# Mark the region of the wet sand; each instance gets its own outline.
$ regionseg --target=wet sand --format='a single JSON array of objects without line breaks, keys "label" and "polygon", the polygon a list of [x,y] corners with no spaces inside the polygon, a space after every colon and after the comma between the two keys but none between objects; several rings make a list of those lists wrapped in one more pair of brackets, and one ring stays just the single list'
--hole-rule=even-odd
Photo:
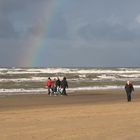
[{"label": "wet sand", "polygon": [[139,140],[140,136],[139,130],[140,126],[140,94],[139,90],[135,91],[132,102],[128,103],[124,91],[120,90],[111,90],[107,91],[106,90],[102,91],[87,91],[72,93],[69,94],[69,96],[52,96],[50,97],[45,94],[33,95],[22,95],[4,96],[0,96],[0,139],[3,140],[38,140],[92,140],[96,139],[101,140],[127,140],[131,139],[135,140]]}]

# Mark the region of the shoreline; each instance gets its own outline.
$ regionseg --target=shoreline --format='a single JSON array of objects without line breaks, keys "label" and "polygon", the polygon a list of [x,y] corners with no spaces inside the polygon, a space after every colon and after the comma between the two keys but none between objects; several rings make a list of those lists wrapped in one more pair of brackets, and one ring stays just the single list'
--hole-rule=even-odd
[{"label": "shoreline", "polygon": [[[10,95],[0,95],[0,111],[3,110],[26,108],[47,107],[53,106],[54,107],[58,106],[77,105],[90,104],[94,105],[101,104],[107,104],[120,103],[127,102],[126,99],[126,94],[124,90],[118,90],[119,89],[111,90],[100,90],[94,91],[96,90],[90,91],[81,91],[68,93],[68,96],[48,96],[46,91],[46,93],[33,94],[35,93],[28,94]],[[140,96],[139,94],[140,90],[135,90],[134,96],[133,94],[132,97],[132,102],[136,102],[140,100]]]},{"label": "shoreline", "polygon": [[[114,90],[124,90],[124,85],[117,86],[113,85],[106,85],[102,86],[97,86],[81,87],[75,87],[66,89],[68,93],[76,92],[91,91],[99,91]],[[3,95],[11,95],[26,94],[30,94],[34,93],[35,94],[39,94],[47,92],[47,89],[43,88],[38,88],[32,89],[32,88],[30,89],[0,89],[0,96]],[[140,85],[134,85],[134,87],[136,90],[140,90]]]}]

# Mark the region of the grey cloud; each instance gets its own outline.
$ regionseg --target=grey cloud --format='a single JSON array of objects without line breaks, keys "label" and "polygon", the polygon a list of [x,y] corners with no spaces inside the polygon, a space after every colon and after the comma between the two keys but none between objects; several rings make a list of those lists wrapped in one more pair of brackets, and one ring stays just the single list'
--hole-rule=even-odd
[{"label": "grey cloud", "polygon": [[18,37],[18,34],[15,30],[11,22],[8,21],[10,20],[8,20],[4,18],[5,19],[0,18],[0,38],[14,38]]},{"label": "grey cloud", "polygon": [[[5,27],[7,24],[7,31],[4,27],[0,35],[0,38],[4,37],[7,38],[11,36],[12,37],[24,38],[25,37],[27,38],[31,36],[34,37],[38,37],[43,32],[45,32],[45,28],[44,26],[44,31],[42,31],[42,27],[46,22],[45,16],[46,14],[41,11],[44,5],[51,3],[56,0],[23,0],[12,0],[14,1],[6,0],[2,0],[4,1],[0,1],[0,12],[6,14],[1,14],[0,19],[1,25],[0,23],[1,27],[0,28],[4,26]],[[51,25],[45,25],[48,27],[46,32],[48,33],[47,36],[47,37],[54,38],[66,38],[67,34],[67,27],[64,19],[58,12],[58,16],[55,19]],[[5,19],[4,20],[1,16],[4,16]],[[42,16],[41,14],[42,12]],[[49,29],[49,33],[48,31]]]},{"label": "grey cloud", "polygon": [[[49,57],[54,56],[52,60],[47,62],[48,65],[51,66],[102,66],[100,67],[106,66],[110,67],[120,66],[138,66],[140,65],[139,58],[139,46],[138,48],[139,43],[135,44],[131,44],[127,42],[122,43],[117,41],[113,43],[113,42],[108,43],[108,42],[100,42],[95,43],[94,41],[92,42],[86,42],[86,47],[78,48],[79,47],[72,48],[69,43],[56,43],[55,45],[51,45],[51,43],[50,42],[50,46],[53,46],[53,50],[56,50],[54,51],[50,51],[52,50],[51,47],[48,53],[48,58],[51,58]],[[57,58],[57,62],[56,60]]]},{"label": "grey cloud", "polygon": [[25,0],[26,1],[18,0],[1,0],[0,3],[0,11],[6,14],[11,14],[11,12],[20,11],[24,9],[27,3],[27,1]]},{"label": "grey cloud", "polygon": [[55,18],[54,23],[51,24],[53,24],[51,29],[51,27],[50,26],[51,30],[50,28],[51,31],[49,31],[48,37],[53,38],[66,39],[68,37],[67,34],[68,30],[67,29],[67,25],[63,17],[61,16],[57,16],[57,18]]},{"label": "grey cloud", "polygon": [[[34,18],[35,16],[35,11],[37,11],[36,6],[40,6],[43,4],[41,3],[45,1],[44,0],[36,1],[38,0],[32,1],[34,0],[1,0],[0,3],[0,38],[17,38],[17,39],[21,37],[25,36],[30,33],[30,27],[34,26],[34,22],[31,20],[33,16]],[[20,24],[20,27],[16,27],[19,26]],[[41,7],[37,7],[39,8]]]},{"label": "grey cloud", "polygon": [[78,34],[81,38],[88,40],[101,40],[112,41],[110,40],[114,41],[118,40],[119,41],[132,41],[136,39],[139,39],[140,35],[140,33],[138,34],[134,33],[136,32],[132,30],[130,30],[126,27],[124,26],[126,25],[119,25],[111,26],[105,23],[101,23],[103,24],[99,24],[95,26],[90,24],[87,25],[79,29]]},{"label": "grey cloud", "polygon": [[[136,26],[135,29],[131,29],[135,26],[134,21],[136,17],[140,11],[139,6],[140,2],[138,0],[134,0],[133,3],[131,0],[117,1],[107,0],[105,1],[101,0],[97,0],[91,1],[93,0],[89,0],[87,1],[80,1],[79,0],[80,4],[79,6],[77,2],[74,6],[74,3],[70,5],[66,11],[67,16],[64,17],[67,19],[67,23],[70,29],[69,33],[70,32],[73,32],[74,36],[74,38],[79,38],[79,37],[86,40],[101,40],[112,41],[116,40],[121,41],[130,41],[139,40],[140,34],[140,27]],[[78,19],[82,19],[82,23],[78,22],[77,18]],[[81,26],[81,25],[83,22],[87,23],[83,26]],[[74,27],[77,26],[78,28],[74,30],[71,28],[76,28]],[[73,12],[69,13],[69,11],[71,8]],[[71,21],[72,23],[72,27],[70,27]],[[76,25],[78,24],[80,25],[78,26]]]},{"label": "grey cloud", "polygon": [[[42,37],[43,44],[46,48],[43,53],[39,54],[39,62],[36,63],[37,66],[42,65],[43,67],[46,63],[51,66],[55,66],[59,65],[66,66],[117,66],[124,65],[129,66],[140,65],[139,59],[140,59],[139,53],[140,51],[139,45],[140,31],[139,14],[140,16],[140,7],[139,9],[140,1],[138,0],[79,0],[69,0],[64,2],[55,12],[56,15],[53,21],[50,25],[50,28],[45,31],[44,23],[46,23],[47,13],[44,13],[46,6],[50,4],[50,2],[54,1],[50,7],[59,0],[0,0],[0,65],[7,66],[15,65],[19,65],[18,61],[21,56],[25,56],[30,46],[29,45],[34,39],[38,39],[42,33],[42,29],[45,34],[46,32],[46,38],[44,35],[44,41]],[[45,59],[49,62],[44,62]],[[12,47],[12,49],[8,50]],[[41,10],[45,9],[44,11]]]},{"label": "grey cloud", "polygon": [[46,38],[59,39],[68,39],[68,34],[67,36],[68,30],[67,30],[68,28],[64,18],[60,15],[58,15],[55,19],[54,18],[52,23],[48,23],[48,25],[46,25],[46,20],[43,18],[39,18],[38,16],[38,21],[37,21],[34,23],[33,23],[27,27],[26,28],[26,32],[24,32],[24,33],[26,37],[30,36],[35,37],[39,37],[43,32],[44,34],[44,38],[45,36],[45,32],[46,34]]},{"label": "grey cloud", "polygon": [[[0,0],[0,11],[7,12],[5,13],[16,11],[20,11],[27,8],[29,5],[30,7],[36,4],[38,4],[38,5],[42,3],[42,2],[46,2],[46,0],[24,0],[25,1],[21,0]],[[47,0],[48,1],[50,0]]]},{"label": "grey cloud", "polygon": [[0,67],[8,67],[19,66],[19,62],[20,58],[24,57],[22,58],[24,58],[27,52],[26,51],[24,47],[23,48],[24,41],[20,40],[12,39],[5,40],[7,39],[0,39]]}]

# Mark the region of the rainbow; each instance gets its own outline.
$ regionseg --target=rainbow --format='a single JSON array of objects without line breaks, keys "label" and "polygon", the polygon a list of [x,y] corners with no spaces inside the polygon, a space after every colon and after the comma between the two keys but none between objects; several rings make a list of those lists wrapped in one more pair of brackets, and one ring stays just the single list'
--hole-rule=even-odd
[{"label": "rainbow", "polygon": [[[41,9],[39,13],[38,14],[39,19],[42,19],[43,21],[44,22],[37,21],[36,26],[36,32],[37,36],[30,37],[26,43],[23,45],[26,45],[27,51],[26,55],[22,57],[22,60],[20,61],[20,65],[28,67],[32,67],[40,65],[41,62],[42,64],[42,61],[50,61],[48,60],[43,60],[47,58],[47,40],[47,36],[53,27],[53,24],[55,19],[58,15],[59,10],[60,10],[66,1],[67,0],[51,0],[49,5],[47,1],[46,4],[42,5],[45,7],[41,7]],[[43,55],[45,51],[46,58],[42,58],[42,53]]]}]

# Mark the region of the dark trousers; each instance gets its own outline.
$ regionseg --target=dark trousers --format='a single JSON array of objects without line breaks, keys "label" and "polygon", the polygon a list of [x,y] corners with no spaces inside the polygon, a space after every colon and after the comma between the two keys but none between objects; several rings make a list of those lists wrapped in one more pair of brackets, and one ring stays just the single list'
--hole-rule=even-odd
[{"label": "dark trousers", "polygon": [[63,88],[62,93],[63,95],[67,95],[66,90],[66,88]]},{"label": "dark trousers", "polygon": [[127,99],[129,103],[131,100],[131,92],[127,92]]},{"label": "dark trousers", "polygon": [[48,86],[48,95],[50,95],[51,91],[51,86]]}]

